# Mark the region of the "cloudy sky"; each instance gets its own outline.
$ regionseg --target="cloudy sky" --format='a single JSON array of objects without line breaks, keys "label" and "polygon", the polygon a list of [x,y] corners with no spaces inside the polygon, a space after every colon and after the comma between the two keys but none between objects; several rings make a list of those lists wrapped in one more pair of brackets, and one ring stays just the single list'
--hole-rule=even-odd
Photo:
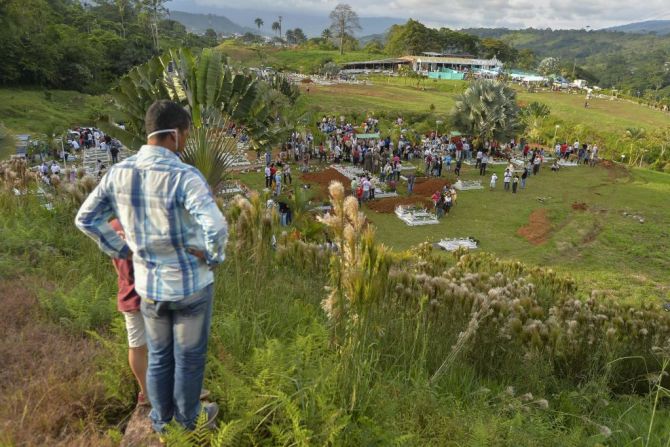
[{"label": "cloudy sky", "polygon": [[[430,26],[446,26],[454,28],[474,27],[478,26],[520,28],[530,27],[573,28],[599,28],[645,20],[670,19],[670,0],[647,0],[641,1],[619,0],[429,0],[347,0],[360,16],[376,17],[381,16],[405,19],[411,17],[417,19]],[[227,0],[188,0],[197,4],[199,10],[210,6],[220,12],[228,8],[242,8],[263,11],[292,11],[304,14],[327,14],[340,1],[336,0],[246,0],[242,2],[231,2]],[[181,3],[185,0],[178,0],[174,3]]]}]

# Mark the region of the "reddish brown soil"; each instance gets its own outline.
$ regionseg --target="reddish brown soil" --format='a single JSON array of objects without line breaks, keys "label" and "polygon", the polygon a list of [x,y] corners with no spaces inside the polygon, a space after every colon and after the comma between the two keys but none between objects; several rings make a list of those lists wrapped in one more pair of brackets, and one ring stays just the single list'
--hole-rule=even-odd
[{"label": "reddish brown soil", "polygon": [[542,208],[543,209],[538,209],[532,212],[530,216],[528,225],[522,227],[518,229],[517,234],[525,238],[529,242],[534,245],[540,245],[546,242],[551,231],[551,223],[547,216],[547,210]]},{"label": "reddish brown soil", "polygon": [[572,209],[578,211],[586,211],[588,208],[587,204],[583,202],[579,203],[576,202],[572,204]]},{"label": "reddish brown soil", "polygon": [[430,197],[435,191],[440,190],[446,185],[451,183],[448,179],[434,178],[430,179],[424,178],[417,178],[415,184],[413,191],[414,195]]},{"label": "reddish brown soil", "polygon": [[395,209],[398,205],[415,205],[424,206],[430,209],[434,205],[430,199],[414,195],[407,197],[397,197],[374,200],[367,202],[366,206],[370,209],[380,213],[393,213]]},{"label": "reddish brown soil", "polygon": [[301,179],[306,182],[317,184],[320,186],[322,194],[327,197],[328,193],[328,188],[332,180],[333,181],[338,181],[342,183],[347,193],[351,192],[350,191],[351,180],[346,177],[333,168],[329,168],[322,171],[309,173],[305,173],[301,174]]}]

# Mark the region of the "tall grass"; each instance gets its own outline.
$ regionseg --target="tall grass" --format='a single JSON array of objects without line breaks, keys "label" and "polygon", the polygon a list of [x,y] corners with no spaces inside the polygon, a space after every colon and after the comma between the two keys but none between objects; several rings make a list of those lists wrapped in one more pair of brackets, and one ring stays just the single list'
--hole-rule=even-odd
[{"label": "tall grass", "polygon": [[[200,430],[190,434],[173,428],[168,437],[176,445],[445,445],[589,445],[599,442],[618,446],[641,441],[655,446],[667,443],[669,414],[660,389],[649,382],[650,374],[662,379],[663,353],[650,351],[667,337],[667,317],[653,308],[621,307],[584,296],[571,281],[546,270],[500,260],[492,256],[460,254],[455,262],[433,254],[427,245],[399,254],[378,245],[354,202],[333,189],[334,214],[326,222],[329,236],[339,246],[337,252],[281,234],[277,219],[260,195],[236,199],[228,209],[231,236],[227,261],[215,272],[216,286],[206,385],[222,408],[220,430],[211,433]],[[126,367],[123,324],[114,311],[114,274],[109,260],[71,226],[76,205],[70,200],[53,200],[57,207],[48,212],[37,197],[0,193],[0,259],[15,270],[11,274],[34,275],[52,284],[42,291],[42,311],[71,334],[87,334],[107,354],[93,360],[109,406],[99,416],[100,433],[111,427],[123,428],[123,419],[134,403],[133,382]],[[81,418],[95,411],[88,406]]]}]

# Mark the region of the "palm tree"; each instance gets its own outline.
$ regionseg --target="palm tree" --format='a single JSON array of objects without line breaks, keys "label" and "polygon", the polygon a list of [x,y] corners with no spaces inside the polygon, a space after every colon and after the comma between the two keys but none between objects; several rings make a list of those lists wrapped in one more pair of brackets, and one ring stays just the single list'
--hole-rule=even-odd
[{"label": "palm tree", "polygon": [[297,89],[282,78],[272,79],[269,83],[258,79],[255,75],[233,70],[219,51],[207,47],[197,58],[187,49],[172,50],[167,53],[133,69],[119,81],[119,86],[111,92],[118,106],[126,116],[129,131],[137,136],[144,136],[144,114],[151,103],[158,99],[168,99],[181,103],[190,110],[194,130],[188,143],[184,158],[199,169],[207,178],[214,189],[223,180],[228,167],[237,151],[237,142],[232,143],[223,130],[230,121],[245,128],[253,149],[265,147],[279,140],[285,132],[286,123],[277,119],[279,103],[274,108],[267,99],[272,95],[286,97],[287,108],[297,100]]},{"label": "palm tree", "polygon": [[238,154],[236,138],[226,135],[224,129],[228,128],[228,120],[223,117],[218,117],[214,120],[210,121],[209,125],[195,128],[187,141],[182,157],[182,161],[197,167],[214,191],[227,180],[230,169]]},{"label": "palm tree", "polygon": [[290,29],[286,31],[285,36],[286,42],[289,44],[295,44],[296,42],[295,35],[293,30]]},{"label": "palm tree", "polygon": [[281,26],[279,22],[277,21],[276,21],[272,23],[271,27],[273,31],[278,33],[280,36],[281,39]]},{"label": "palm tree", "polygon": [[550,115],[550,109],[546,104],[535,101],[522,109],[521,108],[520,116],[524,124],[528,130],[528,134],[532,141],[536,141],[539,140],[541,126],[544,119]]},{"label": "palm tree", "polygon": [[264,21],[260,18],[256,18],[254,21],[254,22],[259,30],[259,32],[261,28],[264,24]]},{"label": "palm tree", "polygon": [[452,120],[457,129],[464,133],[481,138],[479,139],[504,141],[514,136],[522,127],[519,118],[519,108],[516,102],[516,95],[513,90],[500,82],[489,80],[477,80],[472,83],[464,93],[459,96],[452,114]]},{"label": "palm tree", "polygon": [[[623,137],[630,142],[628,161],[628,164],[631,166],[635,164],[642,155],[644,151],[640,146],[641,146],[640,142],[646,137],[646,131],[644,128],[632,127],[628,127]],[[635,158],[633,158],[634,150],[635,152]]]},{"label": "palm tree", "polygon": [[323,30],[321,34],[321,37],[326,40],[330,40],[332,37],[332,33],[330,29],[328,28],[327,28]]}]

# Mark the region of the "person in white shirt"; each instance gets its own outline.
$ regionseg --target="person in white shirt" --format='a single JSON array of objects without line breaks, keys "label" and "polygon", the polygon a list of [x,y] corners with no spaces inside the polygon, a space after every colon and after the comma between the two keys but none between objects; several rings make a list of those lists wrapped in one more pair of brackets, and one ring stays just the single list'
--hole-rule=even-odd
[{"label": "person in white shirt", "polygon": [[265,172],[265,186],[266,188],[270,188],[272,183],[272,175],[271,170],[269,165],[266,165]]},{"label": "person in white shirt", "polygon": [[506,191],[510,190],[510,187],[512,178],[512,174],[509,169],[506,169],[504,173],[504,190]]},{"label": "person in white shirt", "polygon": [[370,190],[371,184],[369,180],[365,177],[362,178],[363,196],[363,201],[365,201],[369,200],[370,196]]},{"label": "person in white shirt", "polygon": [[53,163],[51,166],[51,170],[52,174],[57,175],[61,174],[60,173],[60,167],[57,163]]},{"label": "person in white shirt", "polygon": [[471,160],[472,157],[471,150],[469,143],[466,141],[463,145],[463,149],[465,152],[465,158],[469,160]]},{"label": "person in white shirt", "polygon": [[483,154],[484,153],[480,150],[478,150],[476,154],[476,163],[475,168],[479,167],[481,163]]},{"label": "person in white shirt", "polygon": [[485,153],[483,153],[480,162],[480,174],[481,176],[485,176],[488,162],[488,155]]},{"label": "person in white shirt", "polygon": [[496,173],[494,172],[491,177],[490,184],[490,190],[494,190],[496,188],[496,184],[498,177]]}]

